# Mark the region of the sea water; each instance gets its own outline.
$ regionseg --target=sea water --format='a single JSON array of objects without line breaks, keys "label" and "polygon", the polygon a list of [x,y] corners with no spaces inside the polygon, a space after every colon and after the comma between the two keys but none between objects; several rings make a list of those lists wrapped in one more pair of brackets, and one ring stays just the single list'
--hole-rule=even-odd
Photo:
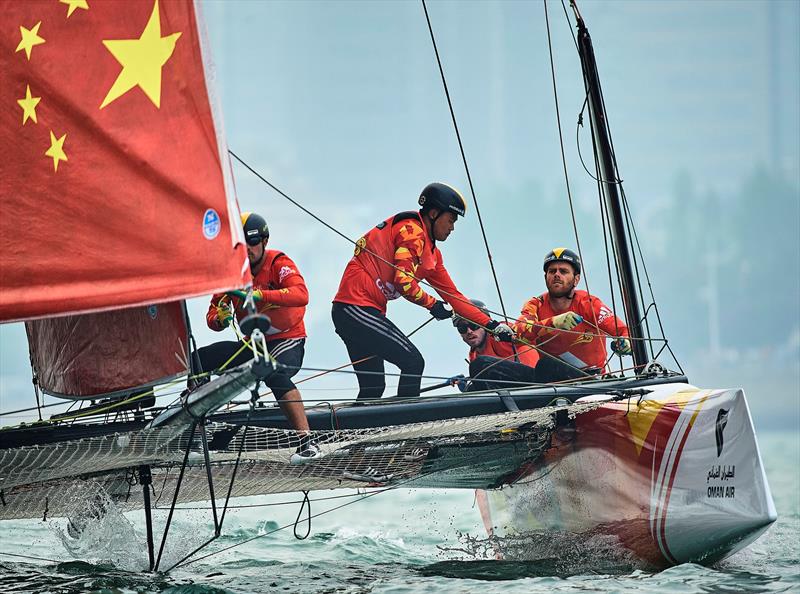
[{"label": "sea water", "polygon": [[[6,522],[1,525],[0,552],[22,554],[51,561],[0,556],[0,592],[158,592],[191,593],[231,592],[386,593],[431,592],[530,593],[551,592],[800,592],[800,435],[796,432],[761,433],[759,440],[779,519],[766,534],[745,550],[711,567],[686,564],[658,572],[641,565],[610,539],[601,537],[589,542],[564,537],[505,544],[524,550],[526,561],[500,562],[493,559],[493,547],[488,546],[472,491],[395,490],[363,498],[355,492],[331,491],[313,493],[311,533],[302,541],[293,534],[302,499],[297,493],[236,500],[226,517],[222,536],[199,555],[234,547],[162,575],[144,572],[147,556],[141,541],[144,527],[141,513],[122,515],[110,509],[100,525],[85,524],[77,541],[66,529],[64,520]],[[164,549],[162,567],[171,565],[214,533],[211,512],[200,505],[177,512]],[[73,560],[87,553],[86,543],[109,542],[108,548],[90,560]],[[295,531],[302,537],[307,530],[304,509]],[[165,519],[164,511],[156,513],[157,529]]]}]

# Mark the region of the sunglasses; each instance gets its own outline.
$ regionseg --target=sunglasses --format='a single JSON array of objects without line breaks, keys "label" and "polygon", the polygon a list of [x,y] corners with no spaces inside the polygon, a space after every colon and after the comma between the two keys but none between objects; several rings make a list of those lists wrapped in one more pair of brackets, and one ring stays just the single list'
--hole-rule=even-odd
[{"label": "sunglasses", "polygon": [[465,334],[469,330],[475,331],[482,326],[471,322],[460,321],[455,325],[457,330],[461,334]]}]

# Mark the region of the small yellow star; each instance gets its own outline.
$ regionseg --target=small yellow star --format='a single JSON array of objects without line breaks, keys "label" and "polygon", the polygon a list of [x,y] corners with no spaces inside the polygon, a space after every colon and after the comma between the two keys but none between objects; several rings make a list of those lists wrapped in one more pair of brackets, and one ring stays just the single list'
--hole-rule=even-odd
[{"label": "small yellow star", "polygon": [[45,155],[53,158],[54,170],[57,171],[59,162],[60,160],[69,161],[63,149],[63,145],[66,137],[66,133],[57,139],[51,129],[50,134],[50,140],[51,144],[49,149],[46,151]]},{"label": "small yellow star", "polygon": [[40,97],[32,97],[29,85],[26,85],[26,94],[25,98],[16,100],[23,110],[23,126],[29,118],[35,123],[37,123],[37,115],[35,109],[41,99]]},{"label": "small yellow star", "polygon": [[20,26],[21,40],[14,53],[24,49],[28,60],[30,61],[31,51],[34,46],[45,43],[45,40],[38,35],[38,31],[41,24],[40,20],[35,26],[30,29]]},{"label": "small yellow star", "polygon": [[158,0],[155,0],[153,10],[144,30],[139,39],[103,40],[104,45],[123,67],[120,73],[100,106],[101,109],[138,85],[156,107],[160,108],[161,80],[162,67],[172,55],[177,41],[181,34],[177,32],[165,37],[161,37],[161,31]]},{"label": "small yellow star", "polygon": [[61,3],[69,5],[68,6],[67,18],[69,18],[74,11],[78,8],[88,10],[89,8],[87,0],[60,0]]}]

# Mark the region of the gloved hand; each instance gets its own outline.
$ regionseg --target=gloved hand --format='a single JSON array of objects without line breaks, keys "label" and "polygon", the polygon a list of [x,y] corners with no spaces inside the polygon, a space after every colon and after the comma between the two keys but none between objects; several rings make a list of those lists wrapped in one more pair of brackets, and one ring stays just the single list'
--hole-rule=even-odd
[{"label": "gloved hand", "polygon": [[233,312],[231,308],[230,304],[224,301],[220,301],[216,307],[216,317],[221,327],[225,328],[231,324],[233,319]]},{"label": "gloved hand", "polygon": [[451,307],[446,303],[442,301],[437,301],[429,310],[432,316],[438,320],[442,320],[447,319],[453,316],[453,311]]},{"label": "gloved hand", "polygon": [[583,317],[573,311],[569,311],[552,317],[552,324],[554,328],[564,330],[571,330],[583,321]]},{"label": "gloved hand", "polygon": [[451,377],[447,380],[450,382],[450,385],[458,387],[460,392],[465,392],[469,383],[466,378],[463,374],[459,374]]},{"label": "gloved hand", "polygon": [[495,340],[502,342],[512,342],[515,335],[513,329],[508,324],[499,322],[495,320],[490,320],[487,324],[486,328],[494,335]]},{"label": "gloved hand", "polygon": [[[247,292],[243,290],[233,290],[226,293],[231,296],[235,296],[243,300],[245,300],[247,296]],[[253,289],[253,298],[255,302],[263,301],[263,292],[259,289]]]},{"label": "gloved hand", "polygon": [[611,342],[611,347],[613,352],[619,355],[631,355],[632,353],[631,343],[629,339],[625,337],[618,337]]}]

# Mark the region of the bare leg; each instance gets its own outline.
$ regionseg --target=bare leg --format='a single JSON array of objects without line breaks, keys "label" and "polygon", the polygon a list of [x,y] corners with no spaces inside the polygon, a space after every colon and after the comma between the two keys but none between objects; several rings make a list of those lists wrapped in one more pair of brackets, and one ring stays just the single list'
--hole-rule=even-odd
[{"label": "bare leg", "polygon": [[300,433],[305,434],[309,433],[309,426],[302,400],[299,390],[295,388],[284,395],[279,401],[279,406],[293,428]]}]

